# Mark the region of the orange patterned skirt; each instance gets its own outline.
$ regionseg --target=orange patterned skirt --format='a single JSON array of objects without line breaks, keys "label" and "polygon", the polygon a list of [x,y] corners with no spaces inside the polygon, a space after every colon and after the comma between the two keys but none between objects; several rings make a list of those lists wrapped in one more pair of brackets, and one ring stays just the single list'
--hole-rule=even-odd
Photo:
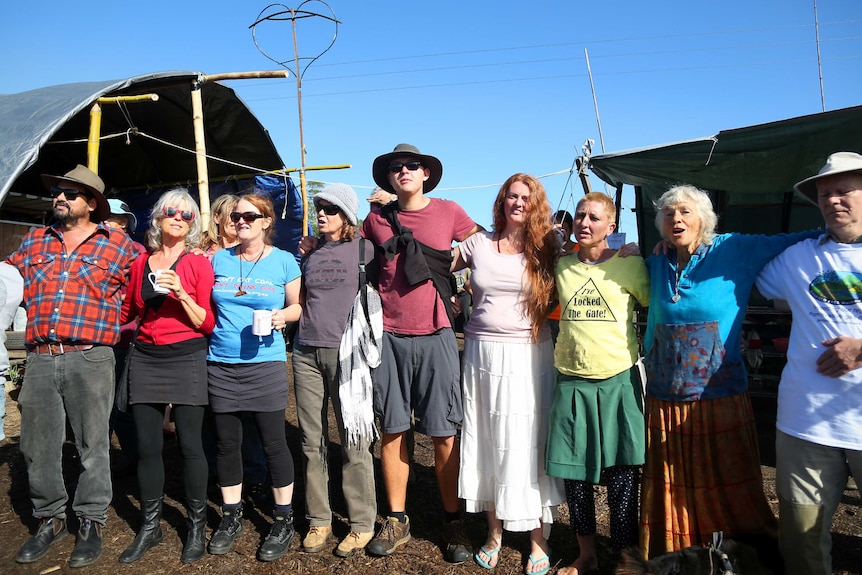
[{"label": "orange patterned skirt", "polygon": [[726,537],[743,534],[764,534],[774,538],[777,533],[777,521],[766,500],[764,492],[755,422],[748,392],[731,397],[687,402],[674,402],[647,397],[647,452],[641,499],[640,548],[645,557],[654,557],[661,554],[708,543],[714,531],[723,531]]}]

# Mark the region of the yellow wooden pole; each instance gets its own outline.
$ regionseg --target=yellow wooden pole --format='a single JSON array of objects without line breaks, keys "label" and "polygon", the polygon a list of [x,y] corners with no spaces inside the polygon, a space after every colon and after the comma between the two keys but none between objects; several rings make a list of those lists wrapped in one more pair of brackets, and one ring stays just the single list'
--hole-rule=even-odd
[{"label": "yellow wooden pole", "polygon": [[96,101],[91,108],[90,113],[90,122],[87,146],[87,163],[90,170],[97,174],[99,170],[99,157],[100,135],[102,113],[100,104]]},{"label": "yellow wooden pole", "polygon": [[158,101],[158,94],[143,94],[135,96],[101,97],[92,105],[90,113],[90,124],[87,145],[87,165],[90,170],[98,175],[99,161],[100,135],[102,115],[101,104],[109,103],[153,101]]}]

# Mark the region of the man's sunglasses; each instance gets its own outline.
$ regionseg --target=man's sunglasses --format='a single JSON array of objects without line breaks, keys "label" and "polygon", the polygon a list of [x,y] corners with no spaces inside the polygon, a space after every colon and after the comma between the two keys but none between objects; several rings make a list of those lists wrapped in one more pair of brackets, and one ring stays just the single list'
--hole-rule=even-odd
[{"label": "man's sunglasses", "polygon": [[180,210],[174,207],[164,207],[163,212],[164,216],[169,218],[173,218],[179,213],[182,219],[187,222],[191,222],[195,217],[194,212],[189,210]]},{"label": "man's sunglasses", "polygon": [[410,161],[402,163],[391,163],[388,167],[390,173],[400,173],[405,166],[409,171],[414,171],[419,169],[422,165],[421,161]]},{"label": "man's sunglasses", "polygon": [[234,223],[238,223],[241,219],[248,223],[253,223],[256,219],[260,219],[266,217],[262,214],[251,212],[231,212],[229,216],[231,221]]},{"label": "man's sunglasses", "polygon": [[316,211],[323,211],[324,214],[328,216],[333,216],[337,214],[342,210],[336,205],[331,204],[329,205],[320,205],[316,206]]},{"label": "man's sunglasses", "polygon": [[51,197],[55,199],[59,197],[62,193],[68,201],[75,201],[80,194],[86,198],[92,197],[92,195],[88,192],[65,188],[58,187],[54,186],[50,190]]}]

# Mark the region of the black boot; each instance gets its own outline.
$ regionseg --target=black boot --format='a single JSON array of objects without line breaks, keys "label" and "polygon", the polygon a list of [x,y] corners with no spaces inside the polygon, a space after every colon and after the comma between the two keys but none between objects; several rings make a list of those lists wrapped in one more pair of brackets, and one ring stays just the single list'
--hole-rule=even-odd
[{"label": "black boot", "polygon": [[34,536],[27,541],[20,549],[15,559],[19,563],[29,563],[34,562],[44,557],[52,544],[61,540],[67,536],[68,532],[65,518],[52,518],[43,518],[39,528]]},{"label": "black boot", "polygon": [[276,506],[274,522],[269,533],[261,545],[258,551],[258,559],[267,562],[277,560],[286,554],[293,539],[295,534],[292,512],[285,513],[279,512],[278,506]]},{"label": "black boot", "polygon": [[78,568],[88,566],[96,562],[99,558],[101,554],[103,541],[102,534],[102,525],[87,518],[81,518],[81,524],[76,543],[70,556],[69,566],[73,568]]},{"label": "black boot", "polygon": [[196,500],[187,500],[186,504],[188,517],[188,531],[187,538],[184,544],[181,556],[181,562],[186,564],[192,563],[202,558],[205,553],[206,547],[206,519],[207,505],[206,501]]},{"label": "black boot", "polygon": [[214,555],[223,555],[229,552],[234,542],[242,532],[243,528],[242,521],[243,506],[241,502],[234,504],[226,504],[222,506],[222,518],[218,528],[213,534],[209,544],[209,552]]},{"label": "black boot", "polygon": [[163,534],[160,524],[162,512],[162,498],[151,500],[146,500],[142,502],[142,515],[143,519],[141,528],[134,540],[122,553],[119,558],[119,563],[131,563],[136,561],[142,557],[148,550],[162,542]]}]

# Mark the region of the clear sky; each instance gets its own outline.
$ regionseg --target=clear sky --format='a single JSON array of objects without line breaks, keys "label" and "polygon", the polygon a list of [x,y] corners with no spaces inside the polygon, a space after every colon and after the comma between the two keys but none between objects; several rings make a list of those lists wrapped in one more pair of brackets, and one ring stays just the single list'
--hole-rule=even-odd
[{"label": "clear sky", "polygon": [[[352,184],[363,199],[372,190],[371,160],[404,141],[442,159],[445,174],[435,196],[457,200],[477,222],[490,227],[492,203],[501,182],[517,171],[546,177],[543,181],[553,206],[569,207],[582,192],[577,178],[567,173],[586,138],[595,139],[594,154],[602,151],[585,58],[589,54],[606,151],[610,152],[713,135],[719,131],[822,111],[812,0],[732,0],[705,2],[687,0],[578,2],[574,0],[511,2],[504,0],[441,0],[417,3],[382,0],[329,0],[340,24],[335,45],[304,72],[302,104],[307,165],[352,164],[352,169],[310,173],[309,179]],[[5,1],[0,9],[5,32],[0,37],[0,92],[13,93],[61,83],[119,79],[156,71],[197,70],[207,74],[280,68],[257,51],[249,27],[268,3],[245,0],[151,0],[147,2],[42,0],[33,2]],[[826,110],[862,104],[862,0],[821,0],[817,2]],[[288,168],[300,166],[296,82],[291,80],[248,80],[229,83],[265,125]],[[267,22],[257,29],[258,42],[276,61],[293,61],[290,22]],[[300,56],[311,57],[326,48],[335,29],[324,19],[303,19],[297,25]],[[624,212],[620,230],[635,236],[634,214]],[[328,13],[325,4],[313,0],[302,5],[305,10]]]}]

